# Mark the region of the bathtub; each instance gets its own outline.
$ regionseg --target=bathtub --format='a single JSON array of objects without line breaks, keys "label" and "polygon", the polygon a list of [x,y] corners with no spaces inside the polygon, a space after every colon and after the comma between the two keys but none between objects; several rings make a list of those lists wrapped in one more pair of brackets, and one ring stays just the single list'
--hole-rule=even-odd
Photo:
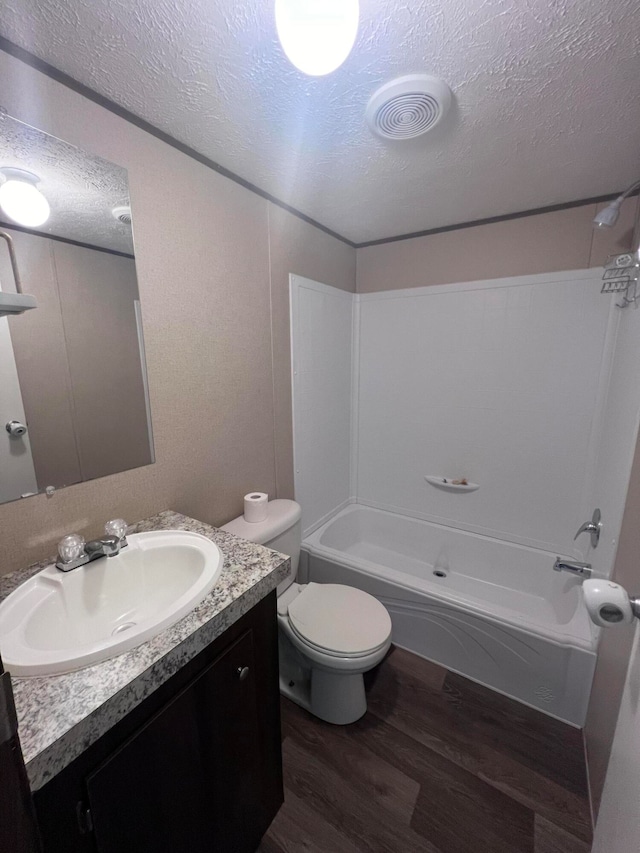
[{"label": "bathtub", "polygon": [[597,629],[592,624],[583,605],[580,580],[552,569],[556,554],[351,503],[303,541],[300,579],[320,583],[346,583],[371,593],[386,605],[392,617],[394,643],[460,674],[576,726],[583,726],[596,659]]}]

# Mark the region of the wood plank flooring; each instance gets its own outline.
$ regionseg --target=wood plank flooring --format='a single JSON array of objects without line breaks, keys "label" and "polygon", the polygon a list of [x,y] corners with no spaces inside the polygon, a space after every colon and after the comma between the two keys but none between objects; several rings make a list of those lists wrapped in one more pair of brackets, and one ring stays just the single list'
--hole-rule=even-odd
[{"label": "wood plank flooring", "polygon": [[588,853],[592,843],[582,733],[400,649],[393,649],[382,664],[368,676],[368,712],[359,722],[342,728],[319,721],[286,699],[282,699],[285,802],[259,848],[259,853],[547,853]]}]

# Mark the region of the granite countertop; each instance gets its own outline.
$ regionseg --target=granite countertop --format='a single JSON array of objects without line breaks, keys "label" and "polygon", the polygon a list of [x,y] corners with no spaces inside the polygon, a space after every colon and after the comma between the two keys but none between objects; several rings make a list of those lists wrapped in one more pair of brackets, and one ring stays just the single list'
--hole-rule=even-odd
[{"label": "granite countertop", "polygon": [[[214,541],[224,554],[224,565],[218,584],[191,613],[150,640],[131,650],[101,663],[68,674],[12,679],[23,753],[32,790],[40,788],[217,637],[273,590],[289,571],[290,558],[174,512],[166,511],[129,527],[129,533],[168,529],[192,531],[201,534]],[[0,600],[37,572],[54,561],[48,560],[0,578]]]}]

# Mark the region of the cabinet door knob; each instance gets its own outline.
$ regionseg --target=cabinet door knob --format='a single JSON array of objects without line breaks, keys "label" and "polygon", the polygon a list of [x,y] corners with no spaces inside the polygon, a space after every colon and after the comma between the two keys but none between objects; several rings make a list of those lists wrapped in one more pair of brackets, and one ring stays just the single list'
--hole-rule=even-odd
[{"label": "cabinet door knob", "polygon": [[246,666],[242,667],[238,667],[236,671],[240,681],[244,681],[248,677],[249,673],[249,667]]}]

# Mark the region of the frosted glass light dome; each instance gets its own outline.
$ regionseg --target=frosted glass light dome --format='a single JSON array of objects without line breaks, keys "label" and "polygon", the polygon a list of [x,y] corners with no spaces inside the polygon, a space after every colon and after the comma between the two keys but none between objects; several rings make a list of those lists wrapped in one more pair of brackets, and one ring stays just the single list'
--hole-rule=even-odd
[{"label": "frosted glass light dome", "polygon": [[323,76],[337,69],[346,59],[351,51],[357,34],[359,21],[359,0],[275,0],[276,25],[281,44],[289,60],[301,71],[310,76]]},{"label": "frosted glass light dome", "polygon": [[26,171],[6,168],[2,170],[7,179],[0,187],[0,207],[5,214],[16,223],[25,227],[37,227],[42,225],[48,220],[50,213],[50,207],[48,201],[36,186],[38,177]]}]

